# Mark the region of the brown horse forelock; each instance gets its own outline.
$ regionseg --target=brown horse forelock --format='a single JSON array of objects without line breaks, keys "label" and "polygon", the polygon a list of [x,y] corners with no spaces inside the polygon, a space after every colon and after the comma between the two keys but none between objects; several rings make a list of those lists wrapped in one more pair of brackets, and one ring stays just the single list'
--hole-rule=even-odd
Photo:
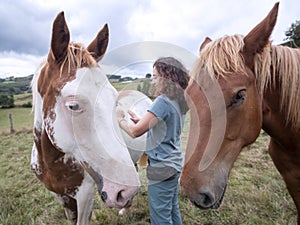
[{"label": "brown horse forelock", "polygon": [[[266,89],[271,87],[280,89],[280,106],[287,116],[286,123],[291,122],[295,128],[300,129],[300,55],[300,49],[293,49],[288,47],[271,45],[270,41],[262,53],[256,55],[254,62],[254,74],[256,78],[259,92],[262,96]],[[209,43],[202,50],[196,65],[191,73],[191,77],[195,80],[199,82],[201,74],[201,68],[205,68],[212,79],[218,79],[220,76],[225,77],[233,73],[241,73],[246,74],[245,62],[241,53],[244,46],[243,35],[234,35],[232,36],[225,36]]]}]

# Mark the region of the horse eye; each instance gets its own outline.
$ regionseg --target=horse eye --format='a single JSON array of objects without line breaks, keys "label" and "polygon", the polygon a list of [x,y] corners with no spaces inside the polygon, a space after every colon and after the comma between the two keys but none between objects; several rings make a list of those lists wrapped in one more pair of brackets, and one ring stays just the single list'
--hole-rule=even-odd
[{"label": "horse eye", "polygon": [[243,103],[244,99],[245,101],[246,95],[246,89],[241,89],[243,90],[239,90],[234,97],[231,103],[231,106],[235,106],[240,104]]},{"label": "horse eye", "polygon": [[82,110],[79,105],[78,103],[74,102],[67,102],[66,105],[68,109],[68,110],[76,112],[81,112]]}]

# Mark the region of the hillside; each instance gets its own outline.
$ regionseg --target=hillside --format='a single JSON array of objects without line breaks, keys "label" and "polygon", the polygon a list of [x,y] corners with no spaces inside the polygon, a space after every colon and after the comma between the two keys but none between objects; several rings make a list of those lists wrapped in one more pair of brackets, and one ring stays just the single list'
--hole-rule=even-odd
[{"label": "hillside", "polygon": [[11,77],[4,79],[0,79],[0,94],[7,94],[14,95],[31,92],[30,84],[32,79],[33,75],[28,75],[30,76],[22,77]]}]

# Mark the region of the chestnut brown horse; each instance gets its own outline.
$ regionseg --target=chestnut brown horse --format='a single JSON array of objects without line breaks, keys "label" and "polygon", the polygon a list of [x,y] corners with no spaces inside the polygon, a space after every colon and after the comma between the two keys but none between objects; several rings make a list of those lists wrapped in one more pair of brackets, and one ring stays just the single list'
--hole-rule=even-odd
[{"label": "chestnut brown horse", "polygon": [[186,95],[190,108],[191,117],[190,128],[190,134],[187,146],[185,162],[180,181],[183,193],[198,207],[204,209],[219,207],[223,198],[227,184],[230,171],[242,148],[254,142],[263,128],[270,136],[269,152],[274,163],[284,180],[298,212],[298,224],[300,224],[300,95],[300,50],[281,46],[273,46],[269,40],[276,22],[279,4],[278,2],[264,19],[245,36],[239,35],[225,36],[214,41],[207,38],[200,48],[200,56],[191,73],[192,79],[186,91]]},{"label": "chestnut brown horse", "polygon": [[106,76],[102,71],[97,62],[104,56],[108,43],[108,28],[106,24],[86,49],[81,44],[70,42],[70,36],[63,12],[54,19],[50,52],[45,62],[43,62],[35,74],[32,82],[34,109],[34,141],[31,158],[31,168],[38,178],[64,206],[66,215],[72,224],[84,225],[89,224],[93,206],[94,192],[94,185],[96,184],[102,199],[107,207],[126,207],[130,204],[140,185],[139,177],[126,145],[130,142],[131,146],[139,146],[140,152],[135,152],[132,157],[138,159],[137,154],[141,155],[144,139],[126,141],[117,123],[116,107],[119,102],[127,112],[129,106],[128,101],[135,105],[130,110],[145,112],[151,103],[150,99],[140,93],[137,95],[133,92],[119,96],[117,91],[109,82]]}]

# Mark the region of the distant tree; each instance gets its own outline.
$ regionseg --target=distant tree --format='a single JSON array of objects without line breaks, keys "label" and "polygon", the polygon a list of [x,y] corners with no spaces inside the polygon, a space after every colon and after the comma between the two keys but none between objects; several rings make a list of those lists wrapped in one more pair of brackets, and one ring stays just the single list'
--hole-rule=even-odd
[{"label": "distant tree", "polygon": [[288,41],[283,44],[283,45],[287,45],[295,48],[300,47],[300,20],[297,20],[294,24],[293,22],[291,26],[285,33],[286,37],[287,38],[283,39]]},{"label": "distant tree", "polygon": [[142,91],[145,95],[149,96],[149,91],[151,84],[151,79],[150,81],[151,75],[152,74],[146,74],[146,77],[143,83],[143,87]]},{"label": "distant tree", "polygon": [[145,77],[142,82],[142,86],[141,84],[138,84],[137,89],[139,91],[140,91],[149,97],[151,97],[151,95],[149,91],[150,90],[151,82],[151,76],[153,76],[149,73],[148,72],[145,76]]},{"label": "distant tree", "polygon": [[10,108],[14,107],[14,99],[13,95],[7,95],[3,94],[1,95],[0,96],[0,107],[3,108]]},{"label": "distant tree", "polygon": [[137,90],[141,92],[142,91],[141,84],[138,84],[137,89]]},{"label": "distant tree", "polygon": [[32,108],[32,104],[29,100],[28,102],[21,105],[21,107],[28,108]]}]

